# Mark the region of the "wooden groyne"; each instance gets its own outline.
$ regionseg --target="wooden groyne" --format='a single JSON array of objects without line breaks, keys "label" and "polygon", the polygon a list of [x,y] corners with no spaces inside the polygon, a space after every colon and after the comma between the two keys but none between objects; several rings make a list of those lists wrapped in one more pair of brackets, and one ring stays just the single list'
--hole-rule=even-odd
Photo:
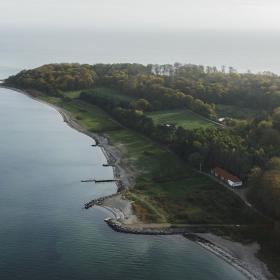
[{"label": "wooden groyne", "polygon": [[93,179],[88,179],[84,180],[82,180],[80,181],[84,183],[87,182],[95,182],[95,180]]},{"label": "wooden groyne", "polygon": [[81,182],[93,182],[97,183],[112,182],[118,182],[121,180],[117,178],[113,178],[115,179],[91,179],[81,180]]},{"label": "wooden groyne", "polygon": [[115,164],[111,163],[105,163],[107,164],[102,164],[103,167],[115,167]]},{"label": "wooden groyne", "polygon": [[96,143],[91,145],[92,147],[96,147],[100,145],[100,143],[98,139],[96,138],[98,137],[94,137],[95,142]]}]

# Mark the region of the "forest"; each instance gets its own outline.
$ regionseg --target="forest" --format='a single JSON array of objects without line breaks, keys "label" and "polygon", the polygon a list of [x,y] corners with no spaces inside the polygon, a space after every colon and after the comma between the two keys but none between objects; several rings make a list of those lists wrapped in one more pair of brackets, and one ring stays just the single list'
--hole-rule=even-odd
[{"label": "forest", "polygon": [[[19,88],[37,90],[53,96],[62,96],[67,103],[67,96],[62,92],[80,90],[79,99],[98,106],[107,112],[121,124],[139,132],[167,147],[195,168],[207,171],[216,166],[220,166],[241,177],[250,188],[249,198],[265,213],[276,219],[280,219],[280,180],[278,175],[280,156],[280,77],[271,73],[238,73],[232,68],[219,70],[215,67],[207,67],[196,65],[176,63],[173,65],[109,64],[82,65],[78,64],[50,64],[31,70],[25,70],[5,81],[5,85]],[[216,107],[223,105],[235,106],[236,110],[250,109],[255,110],[257,116],[243,119],[227,118],[223,127],[212,127],[189,130],[173,124],[155,124],[147,113],[161,110],[188,109],[212,121],[217,121],[219,117]],[[108,95],[100,93],[95,89],[102,87],[113,89],[112,94]]]}]

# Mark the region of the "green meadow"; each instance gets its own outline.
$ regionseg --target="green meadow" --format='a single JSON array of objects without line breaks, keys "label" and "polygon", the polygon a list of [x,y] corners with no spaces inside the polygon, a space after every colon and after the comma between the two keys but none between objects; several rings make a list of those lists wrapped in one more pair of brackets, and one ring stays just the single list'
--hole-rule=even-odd
[{"label": "green meadow", "polygon": [[156,124],[173,124],[177,126],[180,126],[186,129],[207,128],[215,126],[215,124],[209,120],[189,110],[169,110],[167,111],[159,111],[148,113],[147,115],[153,119]]}]

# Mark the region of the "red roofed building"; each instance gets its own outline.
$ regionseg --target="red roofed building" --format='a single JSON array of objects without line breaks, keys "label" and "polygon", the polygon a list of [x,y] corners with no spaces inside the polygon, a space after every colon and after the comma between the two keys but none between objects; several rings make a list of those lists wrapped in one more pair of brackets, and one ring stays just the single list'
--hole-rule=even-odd
[{"label": "red roofed building", "polygon": [[221,168],[217,167],[216,167],[211,171],[214,176],[227,183],[229,186],[234,187],[242,186],[243,183],[242,183],[241,179],[231,174],[225,170]]}]

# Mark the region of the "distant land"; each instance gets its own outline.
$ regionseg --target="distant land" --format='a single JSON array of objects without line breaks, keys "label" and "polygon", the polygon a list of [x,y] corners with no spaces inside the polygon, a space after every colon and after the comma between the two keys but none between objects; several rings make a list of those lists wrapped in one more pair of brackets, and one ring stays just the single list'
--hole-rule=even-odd
[{"label": "distant land", "polygon": [[[4,86],[25,91],[32,97],[50,104],[61,110],[65,119],[71,126],[92,136],[108,153],[108,165],[114,166],[116,180],[118,185],[118,194],[93,201],[87,206],[105,205],[114,209],[119,205],[119,212],[115,212],[115,220],[107,220],[115,230],[135,232],[179,232],[189,229],[192,233],[203,232],[229,237],[233,240],[246,243],[257,242],[261,245],[259,255],[273,273],[279,277],[280,235],[279,229],[280,205],[280,76],[267,72],[261,74],[239,73],[232,67],[228,70],[189,64],[117,64],[66,64],[49,64],[30,70],[25,70],[5,80]],[[127,212],[129,201],[133,201],[131,211]],[[232,187],[237,182],[243,185],[240,187]],[[218,175],[214,170],[222,170]]]}]

